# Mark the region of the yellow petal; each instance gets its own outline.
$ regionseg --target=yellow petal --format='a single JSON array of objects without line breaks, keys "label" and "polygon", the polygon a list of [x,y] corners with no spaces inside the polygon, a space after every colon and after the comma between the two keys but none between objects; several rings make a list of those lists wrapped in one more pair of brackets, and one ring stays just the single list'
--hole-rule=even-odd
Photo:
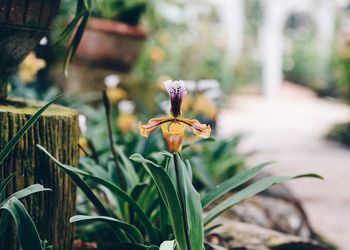
[{"label": "yellow petal", "polygon": [[186,126],[182,123],[176,122],[171,122],[169,123],[165,123],[161,125],[162,133],[163,131],[163,136],[167,144],[169,151],[173,153],[177,153],[181,151],[182,147],[182,144],[184,136]]},{"label": "yellow petal", "polygon": [[140,121],[138,125],[141,136],[147,137],[158,127],[162,124],[175,120],[171,117],[163,117],[161,118],[154,118],[149,120],[147,124],[143,125]]},{"label": "yellow petal", "polygon": [[191,127],[192,131],[194,134],[203,138],[207,138],[209,137],[211,133],[211,129],[210,125],[202,124],[197,120],[193,119],[189,119],[177,117],[176,120],[181,122]]}]

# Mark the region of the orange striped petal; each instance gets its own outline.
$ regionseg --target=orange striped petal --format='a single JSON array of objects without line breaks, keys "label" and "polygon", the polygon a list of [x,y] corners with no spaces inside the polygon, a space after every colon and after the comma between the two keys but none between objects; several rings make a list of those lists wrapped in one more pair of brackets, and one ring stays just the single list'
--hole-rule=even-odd
[{"label": "orange striped petal", "polygon": [[160,118],[154,118],[149,120],[147,124],[143,125],[140,121],[138,124],[139,131],[141,135],[142,136],[147,137],[157,128],[162,124],[163,124],[171,121],[175,119],[171,117],[164,117]]},{"label": "orange striped petal", "polygon": [[169,151],[173,153],[176,153],[180,152],[182,148],[182,144],[185,132],[185,128],[186,128],[185,124],[177,122],[172,122],[168,123],[165,123],[161,125],[162,133],[163,131],[163,136],[167,144]]},{"label": "orange striped petal", "polygon": [[177,117],[176,120],[185,124],[191,127],[192,131],[194,134],[203,138],[207,138],[209,137],[211,133],[211,129],[210,125],[202,124],[197,120],[193,119],[189,119]]}]

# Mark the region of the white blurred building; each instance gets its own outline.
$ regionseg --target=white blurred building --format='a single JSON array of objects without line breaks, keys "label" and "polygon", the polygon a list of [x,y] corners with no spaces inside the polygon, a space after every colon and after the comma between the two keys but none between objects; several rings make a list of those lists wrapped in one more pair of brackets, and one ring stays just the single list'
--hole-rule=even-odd
[{"label": "white blurred building", "polygon": [[[259,44],[260,44],[260,57],[262,64],[262,82],[264,95],[268,97],[273,97],[278,95],[283,78],[283,59],[284,37],[284,28],[289,17],[294,14],[304,14],[310,16],[315,24],[316,28],[317,44],[317,49],[324,67],[328,65],[334,34],[336,22],[336,8],[349,6],[350,0],[260,0],[263,7],[263,20],[261,24]],[[232,59],[233,62],[237,60],[241,54],[244,43],[245,11],[245,4],[247,0],[212,0],[213,4],[217,5],[222,19],[223,29],[229,44],[228,47],[228,54]]]}]

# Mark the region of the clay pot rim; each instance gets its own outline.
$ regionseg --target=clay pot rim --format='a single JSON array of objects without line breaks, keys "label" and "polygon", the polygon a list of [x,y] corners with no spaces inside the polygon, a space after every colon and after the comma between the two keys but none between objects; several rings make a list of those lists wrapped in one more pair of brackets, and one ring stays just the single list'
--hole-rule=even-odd
[{"label": "clay pot rim", "polygon": [[88,25],[88,29],[100,31],[108,33],[116,33],[122,35],[138,38],[140,38],[144,39],[148,37],[148,35],[145,31],[140,28],[136,26],[132,26],[125,23],[120,22],[106,19],[98,18],[90,18]]}]

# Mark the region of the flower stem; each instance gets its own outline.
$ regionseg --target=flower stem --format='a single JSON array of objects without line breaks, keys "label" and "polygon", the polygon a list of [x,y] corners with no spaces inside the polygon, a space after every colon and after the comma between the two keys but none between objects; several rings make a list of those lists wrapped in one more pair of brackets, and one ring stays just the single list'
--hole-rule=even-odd
[{"label": "flower stem", "polygon": [[118,161],[117,151],[116,150],[114,142],[112,129],[111,112],[111,108],[109,100],[106,91],[104,90],[102,94],[103,98],[103,103],[105,108],[107,123],[108,130],[108,134],[110,145],[111,150],[114,162],[117,170],[119,181],[120,186],[124,191],[127,188],[125,175],[124,174]]},{"label": "flower stem", "polygon": [[178,191],[180,202],[180,207],[181,205],[183,223],[185,227],[185,234],[186,240],[187,250],[191,250],[189,234],[188,220],[187,215],[186,201],[184,191],[185,183],[183,182],[184,178],[183,173],[184,170],[179,168],[182,168],[182,164],[180,162],[180,158],[179,154],[175,153],[173,153],[174,164],[175,168]]}]

